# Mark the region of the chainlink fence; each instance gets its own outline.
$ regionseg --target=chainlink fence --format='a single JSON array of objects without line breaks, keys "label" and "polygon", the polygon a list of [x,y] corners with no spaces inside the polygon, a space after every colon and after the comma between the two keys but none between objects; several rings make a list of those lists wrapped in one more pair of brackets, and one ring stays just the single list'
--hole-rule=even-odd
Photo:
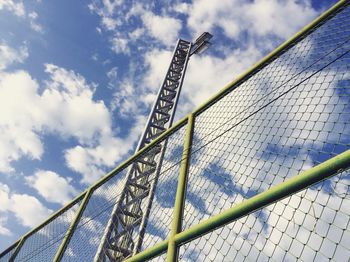
[{"label": "chainlink fence", "polygon": [[[139,245],[134,248],[136,254],[128,261],[172,261],[176,259],[183,261],[341,261],[350,260],[350,200],[349,196],[350,170],[350,14],[349,1],[340,1],[337,5],[255,67],[225,90],[176,125],[154,142],[139,152],[41,225],[0,254],[0,261],[99,261],[95,257],[114,207],[122,193],[128,172],[133,164],[141,161],[150,151],[162,147],[164,152],[156,156],[155,161],[160,164],[158,169],[147,178],[147,182],[154,185],[154,189],[140,205],[145,218],[139,230],[135,230],[130,237]],[[317,173],[323,173],[316,178],[308,178]]]}]

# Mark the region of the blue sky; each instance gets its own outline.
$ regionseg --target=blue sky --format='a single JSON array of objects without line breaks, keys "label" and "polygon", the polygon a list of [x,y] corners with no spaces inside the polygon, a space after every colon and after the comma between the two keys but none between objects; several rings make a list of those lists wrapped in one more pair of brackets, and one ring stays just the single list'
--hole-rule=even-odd
[{"label": "blue sky", "polygon": [[182,117],[268,53],[337,1],[286,0],[268,0],[252,1],[228,0],[220,1],[200,0],[191,2],[135,1],[24,1],[0,0],[0,250],[4,249],[31,228],[43,221],[46,217],[132,154],[167,67],[173,48],[178,37],[188,40],[194,39],[205,30],[214,34],[213,45],[204,55],[191,58],[176,118]]}]

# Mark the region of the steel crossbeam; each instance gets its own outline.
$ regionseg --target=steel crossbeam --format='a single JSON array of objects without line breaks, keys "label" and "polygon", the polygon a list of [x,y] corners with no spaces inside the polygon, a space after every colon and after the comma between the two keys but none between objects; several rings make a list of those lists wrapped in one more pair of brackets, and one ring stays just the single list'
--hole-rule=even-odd
[{"label": "steel crossbeam", "polygon": [[[166,148],[166,140],[163,145],[159,144],[135,161],[130,168],[125,186],[113,209],[112,214],[106,228],[94,261],[120,261],[138,252],[141,246],[150,209],[152,204],[152,200],[157,181],[162,159]],[[171,126],[182,85],[188,61],[191,54],[192,43],[180,39],[177,44],[169,67],[166,76],[158,94],[157,98],[150,115],[145,129],[139,143],[136,152],[148,144]]]}]

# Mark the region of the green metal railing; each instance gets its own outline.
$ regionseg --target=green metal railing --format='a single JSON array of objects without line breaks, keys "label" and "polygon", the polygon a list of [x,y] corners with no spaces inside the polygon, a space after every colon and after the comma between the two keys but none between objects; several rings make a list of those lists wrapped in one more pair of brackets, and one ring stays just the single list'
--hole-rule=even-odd
[{"label": "green metal railing", "polygon": [[350,153],[350,77],[349,73],[350,49],[350,1],[339,1],[338,3],[242,75],[230,83],[220,92],[89,188],[39,226],[29,232],[0,255],[0,261],[92,261],[111,211],[118,197],[129,167],[145,154],[160,144],[167,144],[154,196],[154,202],[150,210],[141,251],[126,261],[164,260],[205,261],[272,259],[277,260],[289,259],[294,260],[331,259],[340,260],[350,256],[350,250],[346,242],[350,237],[349,183]]},{"label": "green metal railing", "polygon": [[[176,261],[177,257],[176,252],[177,247],[216,229],[234,221],[266,206],[274,203],[313,185],[333,176],[350,167],[350,149],[345,152],[337,156],[290,179],[278,185],[273,187],[267,191],[253,197],[227,210],[222,213],[208,219],[182,232],[177,225],[181,219],[181,214],[183,211],[183,206],[182,201],[185,183],[182,184],[182,189],[179,182],[178,197],[179,201],[176,207],[178,210],[177,214],[174,218],[174,225],[173,232],[170,236],[169,240],[163,242],[127,260],[129,262],[144,261],[163,253],[168,248],[168,261]],[[183,178],[185,180],[187,171],[184,171]]]}]

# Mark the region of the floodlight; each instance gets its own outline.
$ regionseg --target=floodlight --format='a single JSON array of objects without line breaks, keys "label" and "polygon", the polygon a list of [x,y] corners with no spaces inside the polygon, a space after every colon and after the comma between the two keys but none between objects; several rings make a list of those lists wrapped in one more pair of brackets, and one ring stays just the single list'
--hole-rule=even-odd
[{"label": "floodlight", "polygon": [[192,46],[190,55],[196,54],[200,54],[204,52],[211,44],[209,41],[213,36],[209,33],[208,32],[204,32],[196,39]]}]

